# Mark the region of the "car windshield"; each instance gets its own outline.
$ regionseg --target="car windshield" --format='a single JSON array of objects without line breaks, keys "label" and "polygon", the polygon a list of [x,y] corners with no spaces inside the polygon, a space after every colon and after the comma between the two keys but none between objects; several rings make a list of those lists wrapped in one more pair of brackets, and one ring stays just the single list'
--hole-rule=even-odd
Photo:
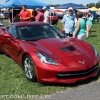
[{"label": "car windshield", "polygon": [[37,24],[39,25],[35,25],[21,26],[17,26],[19,37],[20,35],[20,39],[25,40],[33,40],[34,41],[42,39],[53,38],[62,38],[65,36],[59,32],[55,27],[48,24]]},{"label": "car windshield", "polygon": [[49,16],[57,16],[57,14],[55,13],[50,13]]}]

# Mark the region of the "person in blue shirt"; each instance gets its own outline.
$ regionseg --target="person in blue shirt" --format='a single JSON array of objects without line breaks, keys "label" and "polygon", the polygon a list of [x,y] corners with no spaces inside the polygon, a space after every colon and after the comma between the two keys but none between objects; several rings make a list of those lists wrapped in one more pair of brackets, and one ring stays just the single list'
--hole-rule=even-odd
[{"label": "person in blue shirt", "polygon": [[83,17],[83,13],[81,12],[77,12],[77,15],[78,19],[75,25],[75,30],[73,34],[73,38],[79,38],[77,39],[83,40],[85,38],[86,32],[86,21],[81,17]]},{"label": "person in blue shirt", "polygon": [[66,31],[65,32],[65,35],[72,37],[73,36],[74,26],[74,22],[73,9],[74,8],[70,7],[68,9],[68,13],[64,15],[64,16],[61,22],[63,23],[62,30]]}]

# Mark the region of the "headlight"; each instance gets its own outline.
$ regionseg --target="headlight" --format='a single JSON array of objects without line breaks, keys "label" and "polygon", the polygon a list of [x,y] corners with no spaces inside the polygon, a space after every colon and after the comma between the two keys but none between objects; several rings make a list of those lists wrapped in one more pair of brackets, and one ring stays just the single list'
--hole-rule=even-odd
[{"label": "headlight", "polygon": [[46,63],[47,64],[57,65],[56,66],[59,64],[57,63],[51,58],[45,54],[41,52],[35,52],[38,57],[41,61],[42,62]]},{"label": "headlight", "polygon": [[90,44],[90,46],[94,52],[94,53],[97,58],[98,54],[98,53],[94,47]]}]

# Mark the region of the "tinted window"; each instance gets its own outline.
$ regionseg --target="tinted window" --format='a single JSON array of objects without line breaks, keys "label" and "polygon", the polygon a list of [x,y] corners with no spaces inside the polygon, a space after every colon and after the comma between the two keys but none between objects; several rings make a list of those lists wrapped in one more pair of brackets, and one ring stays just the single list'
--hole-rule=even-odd
[{"label": "tinted window", "polygon": [[10,34],[15,38],[19,37],[17,35],[17,31],[15,26],[14,25],[10,25],[8,30],[9,34]]},{"label": "tinted window", "polygon": [[48,24],[44,25],[46,24],[43,25],[39,24],[41,25],[37,25],[25,26],[19,26],[18,28],[18,32],[20,36],[21,39],[26,40],[36,40],[50,38],[60,38],[64,36],[57,30],[57,29],[52,26],[51,26]]},{"label": "tinted window", "polygon": [[49,16],[57,16],[56,13],[50,13]]}]

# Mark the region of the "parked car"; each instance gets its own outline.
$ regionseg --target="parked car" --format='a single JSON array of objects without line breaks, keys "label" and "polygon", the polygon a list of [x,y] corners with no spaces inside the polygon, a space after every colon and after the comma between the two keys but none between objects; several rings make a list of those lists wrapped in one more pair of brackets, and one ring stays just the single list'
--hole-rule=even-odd
[{"label": "parked car", "polygon": [[27,79],[31,81],[37,81],[41,83],[74,83],[78,81],[84,80],[91,77],[96,77],[98,73],[99,67],[99,56],[95,48],[90,44],[84,41],[76,39],[76,38],[67,37],[63,34],[59,32],[56,28],[46,23],[38,22],[27,22],[29,23],[23,22],[17,22],[10,24],[9,27],[4,27],[0,28],[0,53],[5,53],[12,57],[22,68],[25,73]]},{"label": "parked car", "polygon": [[3,12],[4,16],[5,16],[4,19],[8,19],[9,17],[10,12]]},{"label": "parked car", "polygon": [[58,18],[61,19],[63,18],[64,14],[55,13]]},{"label": "parked car", "polygon": [[59,19],[54,13],[50,13],[49,16],[49,23],[53,25],[58,23]]}]

